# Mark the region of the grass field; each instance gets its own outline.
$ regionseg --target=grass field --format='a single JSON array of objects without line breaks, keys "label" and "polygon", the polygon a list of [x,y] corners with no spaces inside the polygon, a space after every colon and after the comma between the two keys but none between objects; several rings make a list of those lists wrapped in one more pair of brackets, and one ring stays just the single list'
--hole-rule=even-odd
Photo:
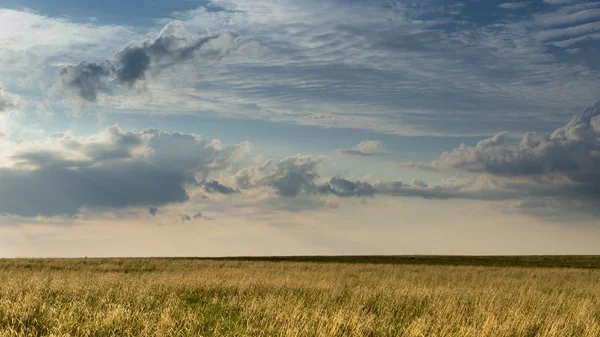
[{"label": "grass field", "polygon": [[354,257],[274,258],[189,259],[0,259],[0,336],[516,336],[600,336],[600,257]]}]

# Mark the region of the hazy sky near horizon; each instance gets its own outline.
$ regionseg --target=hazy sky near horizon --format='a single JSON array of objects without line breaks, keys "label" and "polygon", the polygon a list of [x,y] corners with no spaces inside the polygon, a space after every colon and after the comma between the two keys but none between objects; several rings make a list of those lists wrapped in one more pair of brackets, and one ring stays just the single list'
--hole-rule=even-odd
[{"label": "hazy sky near horizon", "polygon": [[600,27],[600,2],[571,0],[496,1],[385,0],[154,0],[150,1],[0,0],[0,256],[169,256],[361,254],[600,254]]}]

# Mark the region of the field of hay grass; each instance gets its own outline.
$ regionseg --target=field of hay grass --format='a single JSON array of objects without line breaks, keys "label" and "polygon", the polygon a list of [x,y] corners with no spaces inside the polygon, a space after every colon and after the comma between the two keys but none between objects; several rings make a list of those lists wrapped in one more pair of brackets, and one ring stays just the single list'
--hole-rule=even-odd
[{"label": "field of hay grass", "polygon": [[505,336],[518,337],[541,336],[600,336],[600,257],[549,257],[507,258],[431,257],[354,257],[322,258],[149,259],[0,259],[0,336],[359,336]]}]

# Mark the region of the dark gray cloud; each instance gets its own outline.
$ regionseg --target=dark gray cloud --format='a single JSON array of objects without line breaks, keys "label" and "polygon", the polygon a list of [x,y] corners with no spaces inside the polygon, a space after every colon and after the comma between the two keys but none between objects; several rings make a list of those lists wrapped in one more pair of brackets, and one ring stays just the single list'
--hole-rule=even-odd
[{"label": "dark gray cloud", "polygon": [[205,220],[213,220],[209,217],[207,217],[202,214],[204,213],[199,212],[195,214],[190,216],[191,215],[185,214],[181,215],[179,220],[175,222],[188,222],[188,221],[204,219]]},{"label": "dark gray cloud", "polygon": [[132,85],[138,80],[144,79],[146,72],[150,66],[151,58],[143,47],[136,47],[130,46],[119,53],[116,57],[116,68],[117,66],[116,76],[117,80],[121,83]]},{"label": "dark gray cloud", "polygon": [[[223,32],[192,38],[178,37],[176,25],[171,24],[165,28],[155,40],[147,41],[140,46],[129,46],[117,54],[115,63],[117,80],[121,83],[132,85],[138,80],[142,80],[146,77],[146,73],[152,67],[157,72],[192,59],[197,56],[197,53],[209,42],[220,38],[224,35],[229,35],[233,41],[238,35],[231,32]],[[200,53],[204,57],[216,58],[221,57],[228,52],[228,48],[221,50],[211,50],[210,52]]]},{"label": "dark gray cloud", "polygon": [[222,184],[216,180],[212,180],[204,184],[204,190],[209,193],[217,193],[229,195],[232,194],[239,193],[239,190],[236,189]]},{"label": "dark gray cloud", "polygon": [[[78,100],[82,103],[89,102],[96,102],[100,93],[109,93],[115,86],[122,85],[132,87],[137,81],[146,79],[148,72],[158,73],[164,70],[191,60],[203,61],[218,60],[226,55],[232,49],[237,37],[236,33],[224,31],[206,35],[191,37],[186,37],[177,24],[168,24],[160,33],[156,39],[143,42],[142,44],[132,44],[117,53],[112,61],[107,60],[99,64],[85,61],[76,66],[69,66],[61,70],[59,74],[59,91],[65,96]],[[211,41],[220,40],[221,38],[229,43],[220,43],[207,47]]]},{"label": "dark gray cloud", "polygon": [[204,177],[210,172],[223,169],[234,164],[243,153],[246,143],[235,146],[226,146],[214,141],[203,141],[196,135],[169,133],[158,130],[148,130],[141,132],[122,131],[118,126],[113,126],[100,133],[85,137],[76,137],[69,134],[56,134],[43,141],[14,143],[15,149],[4,160],[0,170],[0,214],[9,214],[27,217],[42,216],[71,215],[77,214],[81,208],[107,208],[148,207],[149,213],[155,215],[160,205],[185,202],[189,199],[186,187],[197,176]]},{"label": "dark gray cloud", "polygon": [[61,69],[59,75],[60,83],[60,88],[64,94],[72,98],[80,99],[89,102],[96,102],[98,97],[99,92],[107,91],[111,85],[111,81],[110,77],[113,72],[112,65],[107,61],[100,64],[83,61],[76,66],[71,66]]},{"label": "dark gray cloud", "polygon": [[81,168],[74,170],[62,168],[42,168],[35,170],[22,171],[7,169],[0,170],[0,214],[9,214],[27,217],[41,216],[74,215],[83,207],[102,207],[121,208],[133,206],[164,205],[188,200],[188,196],[184,187],[185,177],[183,172],[172,171],[166,168],[160,168],[141,162],[132,162]]},{"label": "dark gray cloud", "polygon": [[367,196],[374,196],[377,192],[376,188],[368,182],[354,181],[349,180],[339,177],[334,177],[328,182],[322,185],[318,189],[320,193],[328,194],[332,194],[341,197],[349,197],[354,196],[358,197]]}]

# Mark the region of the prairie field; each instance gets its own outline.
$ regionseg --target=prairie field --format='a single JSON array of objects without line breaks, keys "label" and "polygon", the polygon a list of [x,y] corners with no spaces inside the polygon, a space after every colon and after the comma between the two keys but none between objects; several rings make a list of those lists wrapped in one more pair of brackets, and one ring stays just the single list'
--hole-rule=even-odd
[{"label": "prairie field", "polygon": [[389,257],[343,258],[143,259],[0,259],[0,336],[462,336],[493,336],[520,337],[543,336],[600,336],[600,257],[483,258]]}]

